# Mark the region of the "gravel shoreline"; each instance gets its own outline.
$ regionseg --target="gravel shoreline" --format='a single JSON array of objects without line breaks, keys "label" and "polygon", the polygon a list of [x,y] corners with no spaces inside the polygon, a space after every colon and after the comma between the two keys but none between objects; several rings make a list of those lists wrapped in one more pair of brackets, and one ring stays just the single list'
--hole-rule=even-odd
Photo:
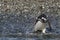
[{"label": "gravel shoreline", "polygon": [[[53,32],[58,33],[60,33],[60,0],[0,0],[0,33],[3,34],[16,33],[22,32],[23,33],[27,33],[32,31],[33,30],[33,26],[36,24],[34,24],[36,20],[36,16],[37,17],[42,13],[46,14],[47,16],[48,14],[48,17],[50,20],[52,27],[55,31]],[[23,29],[24,29],[24,30],[23,31]]]}]

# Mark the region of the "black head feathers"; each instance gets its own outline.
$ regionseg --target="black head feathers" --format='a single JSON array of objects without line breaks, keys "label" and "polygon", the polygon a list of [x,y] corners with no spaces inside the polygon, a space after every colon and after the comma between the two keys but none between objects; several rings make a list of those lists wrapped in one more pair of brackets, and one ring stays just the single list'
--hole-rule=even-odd
[{"label": "black head feathers", "polygon": [[44,14],[42,14],[38,16],[38,20],[40,18],[41,20],[42,17],[46,18],[48,17]]},{"label": "black head feathers", "polygon": [[38,16],[36,22],[39,21],[43,22],[44,23],[48,22],[47,21],[47,16],[44,14],[42,14]]}]

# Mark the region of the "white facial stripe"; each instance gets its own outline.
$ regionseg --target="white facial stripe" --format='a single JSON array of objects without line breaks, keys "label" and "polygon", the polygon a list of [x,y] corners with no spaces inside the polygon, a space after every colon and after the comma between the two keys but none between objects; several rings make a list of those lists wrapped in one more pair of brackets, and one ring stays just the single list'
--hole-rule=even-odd
[{"label": "white facial stripe", "polygon": [[42,19],[47,20],[46,18],[42,17]]}]

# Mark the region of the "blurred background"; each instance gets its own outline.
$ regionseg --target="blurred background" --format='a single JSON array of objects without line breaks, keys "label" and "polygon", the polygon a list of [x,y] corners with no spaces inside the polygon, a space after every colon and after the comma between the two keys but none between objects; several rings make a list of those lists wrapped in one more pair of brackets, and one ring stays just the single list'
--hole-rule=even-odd
[{"label": "blurred background", "polygon": [[[5,34],[9,34],[12,33],[10,34],[19,33],[28,33],[32,32],[33,29],[35,24],[36,18],[37,17],[41,14],[43,13],[47,15],[50,20],[51,25],[54,30],[54,34],[55,33],[59,34],[60,32],[60,0],[0,0],[0,34],[5,35]],[[0,40],[60,40],[60,38],[49,38],[51,37],[46,38],[42,37],[42,36],[38,38],[22,38],[20,37],[18,38],[19,37],[15,38],[3,37],[5,36],[1,37],[0,36]]]}]

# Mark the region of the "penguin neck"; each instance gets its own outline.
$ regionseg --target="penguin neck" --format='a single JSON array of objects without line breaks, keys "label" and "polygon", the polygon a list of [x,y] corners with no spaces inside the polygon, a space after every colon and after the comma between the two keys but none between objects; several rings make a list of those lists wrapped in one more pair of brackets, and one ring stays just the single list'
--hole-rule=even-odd
[{"label": "penguin neck", "polygon": [[45,24],[44,21],[43,23],[41,19],[40,21],[37,21],[43,24]]}]

